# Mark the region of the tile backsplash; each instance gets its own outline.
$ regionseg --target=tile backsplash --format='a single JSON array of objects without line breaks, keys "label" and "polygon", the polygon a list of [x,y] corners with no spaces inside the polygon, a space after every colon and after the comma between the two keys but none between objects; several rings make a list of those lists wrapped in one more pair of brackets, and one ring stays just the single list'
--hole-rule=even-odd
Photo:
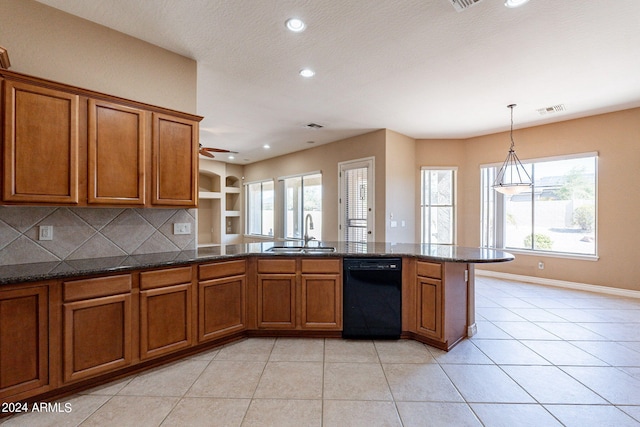
[{"label": "tile backsplash", "polygon": [[[154,253],[196,249],[196,209],[82,208],[52,207],[25,207],[3,206],[0,209],[0,265],[7,265],[129,255]],[[183,235],[173,235],[173,223],[191,223],[191,234]],[[53,240],[38,240],[40,225],[53,226]]]}]

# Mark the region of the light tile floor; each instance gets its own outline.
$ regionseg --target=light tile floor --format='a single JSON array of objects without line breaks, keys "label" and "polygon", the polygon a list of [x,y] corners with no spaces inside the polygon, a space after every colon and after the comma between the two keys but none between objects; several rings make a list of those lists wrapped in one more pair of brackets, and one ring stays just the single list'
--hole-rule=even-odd
[{"label": "light tile floor", "polygon": [[487,278],[477,277],[477,312],[478,334],[447,353],[414,341],[350,341],[335,339],[248,339],[60,400],[73,408],[70,413],[30,413],[3,420],[6,426],[300,426],[606,426],[640,425],[640,300]]}]

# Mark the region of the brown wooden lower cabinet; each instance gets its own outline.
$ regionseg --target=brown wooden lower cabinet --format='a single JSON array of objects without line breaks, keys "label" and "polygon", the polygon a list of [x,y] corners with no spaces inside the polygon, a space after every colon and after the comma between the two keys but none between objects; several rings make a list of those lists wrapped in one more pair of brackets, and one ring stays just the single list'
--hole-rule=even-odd
[{"label": "brown wooden lower cabinet", "polygon": [[[0,398],[6,401],[34,398],[62,387],[66,392],[75,387],[87,387],[95,376],[99,380],[135,369],[134,365],[149,366],[171,357],[179,357],[215,344],[242,337],[243,333],[263,335],[337,336],[342,327],[342,262],[341,258],[289,257],[258,257],[249,261],[245,258],[82,279],[9,286],[0,291]],[[406,260],[402,263],[407,269],[404,289],[407,293],[403,308],[407,313],[406,336],[448,350],[466,336],[468,287],[466,276],[467,264]]]},{"label": "brown wooden lower cabinet", "polygon": [[246,327],[246,259],[203,264],[198,267],[199,274],[198,293],[198,342],[205,342],[224,337],[236,333],[244,331]]},{"label": "brown wooden lower cabinet", "polygon": [[142,360],[163,355],[191,346],[193,342],[192,337],[192,288],[192,268],[189,266],[144,272],[140,273],[140,356]]},{"label": "brown wooden lower cabinet", "polygon": [[301,279],[302,285],[300,298],[301,304],[301,329],[342,330],[342,286],[340,274],[316,274],[314,275],[303,275]]},{"label": "brown wooden lower cabinet", "polygon": [[64,349],[63,366],[63,378],[65,383],[93,376],[130,365],[132,361],[132,298],[131,293],[132,277],[128,274],[68,282],[63,283],[64,296],[63,313],[63,345]]},{"label": "brown wooden lower cabinet", "polygon": [[301,280],[300,305],[301,311],[301,328],[311,330],[342,331],[342,262],[340,258],[319,259],[315,258],[302,258],[300,262]]},{"label": "brown wooden lower cabinet", "polygon": [[428,343],[444,350],[448,350],[461,340],[467,336],[467,280],[466,276],[467,264],[461,263],[439,263],[416,261],[416,308],[417,326],[416,331],[418,338],[424,338]]},{"label": "brown wooden lower cabinet", "polygon": [[296,274],[258,274],[257,282],[258,296],[258,305],[257,309],[258,317],[258,328],[263,329],[295,329],[296,325]]},{"label": "brown wooden lower cabinet", "polygon": [[199,282],[199,341],[202,342],[222,337],[235,332],[239,332],[245,329],[245,323],[246,309],[245,305],[246,281],[245,276],[241,275]]},{"label": "brown wooden lower cabinet", "polygon": [[259,329],[338,331],[342,329],[342,295],[341,262],[339,258],[320,259],[312,258],[295,258],[273,259],[258,259],[257,292],[257,316]]},{"label": "brown wooden lower cabinet", "polygon": [[419,334],[438,340],[442,339],[443,326],[442,311],[442,280],[418,276],[417,281],[417,297],[418,323],[417,330]]},{"label": "brown wooden lower cabinet", "polygon": [[4,402],[6,397],[28,393],[33,395],[46,391],[49,381],[49,338],[48,286],[37,286],[0,292],[0,397]]}]

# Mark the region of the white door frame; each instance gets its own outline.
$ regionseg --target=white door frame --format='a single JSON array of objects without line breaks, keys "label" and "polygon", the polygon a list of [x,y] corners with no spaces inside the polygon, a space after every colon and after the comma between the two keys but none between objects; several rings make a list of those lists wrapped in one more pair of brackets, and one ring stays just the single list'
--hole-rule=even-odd
[{"label": "white door frame", "polygon": [[344,234],[344,227],[347,225],[343,223],[346,216],[342,202],[345,196],[345,186],[342,172],[347,170],[361,168],[367,168],[367,206],[368,210],[367,219],[367,243],[375,242],[375,156],[363,158],[338,163],[339,200],[338,201],[338,240],[342,241]]}]

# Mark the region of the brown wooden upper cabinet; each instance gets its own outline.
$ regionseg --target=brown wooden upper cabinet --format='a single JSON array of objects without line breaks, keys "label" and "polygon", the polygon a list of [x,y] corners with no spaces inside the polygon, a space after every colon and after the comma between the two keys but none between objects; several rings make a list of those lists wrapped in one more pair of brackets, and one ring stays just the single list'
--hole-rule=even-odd
[{"label": "brown wooden upper cabinet", "polygon": [[88,204],[122,204],[145,205],[145,147],[147,143],[148,132],[146,128],[147,114],[144,110],[125,106],[109,102],[89,99],[88,104]]},{"label": "brown wooden upper cabinet", "polygon": [[2,204],[45,205],[169,207],[197,207],[199,124],[202,117],[170,110],[0,69],[0,80],[3,84],[2,99],[3,140],[2,163]]},{"label": "brown wooden upper cabinet", "polygon": [[152,205],[159,205],[196,207],[197,203],[198,153],[198,121],[184,119],[164,114],[153,113],[153,141],[152,148],[153,178]]},{"label": "brown wooden upper cabinet", "polygon": [[4,144],[3,161],[3,200],[7,202],[33,203],[74,204],[79,202],[78,182],[79,178],[78,154],[79,148],[79,99],[78,95],[25,83],[5,80],[3,95]]}]

